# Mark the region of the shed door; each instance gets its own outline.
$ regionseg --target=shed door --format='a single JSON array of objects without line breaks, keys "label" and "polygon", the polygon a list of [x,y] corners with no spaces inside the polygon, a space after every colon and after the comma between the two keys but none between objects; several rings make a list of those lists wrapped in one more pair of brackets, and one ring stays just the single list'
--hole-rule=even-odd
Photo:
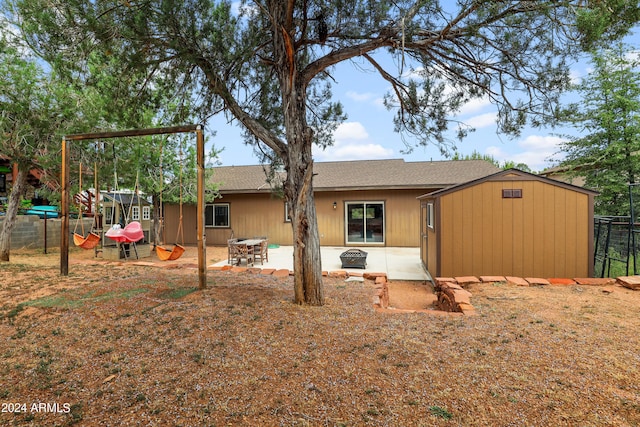
[{"label": "shed door", "polygon": [[420,231],[420,257],[422,261],[424,268],[427,269],[428,257],[428,246],[427,219],[428,215],[426,203],[422,203],[421,206]]}]

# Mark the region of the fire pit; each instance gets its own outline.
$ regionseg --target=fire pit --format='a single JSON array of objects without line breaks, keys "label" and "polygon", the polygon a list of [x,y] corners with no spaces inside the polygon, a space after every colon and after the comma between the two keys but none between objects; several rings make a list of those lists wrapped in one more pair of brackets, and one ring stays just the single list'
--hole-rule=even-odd
[{"label": "fire pit", "polygon": [[366,265],[367,252],[363,251],[359,249],[349,249],[341,254],[340,257],[342,265],[342,268],[360,268],[365,269]]}]

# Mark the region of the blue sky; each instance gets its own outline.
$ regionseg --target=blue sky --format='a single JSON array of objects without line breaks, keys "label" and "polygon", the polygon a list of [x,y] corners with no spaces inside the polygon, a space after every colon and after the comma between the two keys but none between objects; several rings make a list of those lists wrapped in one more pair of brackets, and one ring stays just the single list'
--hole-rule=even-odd
[{"label": "blue sky", "polygon": [[[349,118],[334,133],[334,145],[324,150],[314,147],[314,157],[316,161],[328,161],[403,158],[407,161],[445,160],[437,146],[416,146],[410,154],[402,154],[407,148],[400,135],[393,130],[393,111],[389,111],[382,105],[382,99],[388,88],[378,76],[357,70],[351,64],[342,64],[338,70],[332,74],[337,81],[333,88],[333,97],[342,103]],[[457,117],[477,129],[461,142],[455,142],[459,152],[463,154],[470,154],[475,150],[483,154],[489,154],[500,161],[509,160],[526,163],[534,170],[540,170],[548,165],[547,158],[555,153],[560,138],[552,135],[552,131],[527,130],[516,140],[496,134],[495,117],[495,109],[491,104],[477,101],[464,107]],[[253,155],[252,148],[244,145],[240,135],[240,131],[235,124],[228,124],[222,115],[210,119],[207,123],[207,128],[217,134],[209,140],[218,148],[225,148],[218,158],[223,166],[257,164],[259,160]]]},{"label": "blue sky", "polygon": [[[407,161],[445,160],[437,146],[417,147],[410,154],[402,154],[407,149],[400,135],[393,131],[393,111],[387,111],[381,100],[390,87],[377,75],[357,67],[357,62],[340,64],[332,74],[336,82],[333,86],[334,99],[341,101],[349,118],[336,131],[334,145],[323,151],[318,149],[313,150],[315,161],[331,161],[402,158]],[[463,107],[457,118],[477,129],[461,142],[455,142],[461,155],[470,154],[475,150],[481,153],[490,155],[500,162],[509,161],[526,164],[534,171],[540,171],[553,165],[553,159],[560,160],[559,145],[562,141],[558,134],[572,131],[567,129],[524,129],[521,136],[515,139],[496,133],[495,118],[495,108],[487,102],[475,101]],[[225,148],[218,158],[222,166],[258,164],[258,159],[253,154],[253,148],[243,145],[240,130],[234,125],[229,125],[221,114],[207,121],[207,130],[217,134],[209,139],[218,149]],[[589,74],[589,63],[585,61],[572,68],[573,79],[578,80]],[[625,41],[633,47],[640,48],[640,37],[636,33]]]},{"label": "blue sky", "polygon": [[[388,84],[372,71],[362,71],[372,68],[356,61],[339,64],[332,73],[335,83],[333,87],[334,99],[341,101],[349,118],[335,131],[335,144],[324,151],[316,148],[314,155],[316,161],[330,161],[401,158],[407,161],[445,160],[437,146],[432,145],[425,147],[415,146],[411,153],[405,155],[406,147],[400,135],[393,131],[393,111],[388,111],[382,104],[382,98],[389,90]],[[571,133],[572,129],[524,129],[521,136],[515,139],[497,134],[495,123],[496,109],[489,103],[476,100],[464,107],[456,118],[477,129],[461,142],[456,142],[457,148],[462,155],[471,154],[474,150],[492,156],[500,162],[509,161],[527,164],[533,171],[539,171],[551,166],[562,157],[558,147],[562,140],[558,133]],[[258,159],[253,153],[253,148],[243,144],[240,130],[236,124],[229,124],[222,113],[206,121],[208,144],[222,150],[217,161],[223,166],[258,164]],[[576,81],[589,74],[589,62],[583,61],[572,68],[572,75]],[[635,32],[624,41],[640,51],[640,28],[636,28]]]}]

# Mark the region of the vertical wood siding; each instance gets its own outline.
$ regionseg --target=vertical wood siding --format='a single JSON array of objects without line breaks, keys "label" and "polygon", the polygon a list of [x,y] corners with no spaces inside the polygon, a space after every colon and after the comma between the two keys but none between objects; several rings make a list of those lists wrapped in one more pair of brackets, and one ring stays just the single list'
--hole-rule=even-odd
[{"label": "vertical wood siding", "polygon": [[[434,273],[442,276],[479,275],[513,275],[523,277],[587,277],[589,273],[589,231],[591,224],[589,204],[589,195],[540,181],[524,180],[520,181],[488,181],[443,195],[439,198],[438,219],[441,234],[438,238],[440,249],[440,270]],[[522,189],[523,198],[502,198],[502,189]]]},{"label": "vertical wood siding", "polygon": [[[315,197],[321,245],[330,246],[342,246],[346,245],[344,224],[345,220],[345,202],[370,201],[380,201],[385,203],[385,246],[410,247],[419,247],[420,241],[420,203],[416,198],[424,194],[426,190],[398,190],[388,191],[373,190],[369,191],[317,192]],[[335,200],[338,209],[332,209]]]},{"label": "vertical wood siding", "polygon": [[[384,191],[378,190],[366,191],[357,191],[315,192],[315,200],[320,239],[320,244],[324,246],[345,246],[345,201],[382,201],[385,205],[385,246],[418,247],[420,242],[420,203],[416,198],[429,190],[402,190]],[[291,224],[284,219],[284,204],[283,200],[269,194],[235,194],[216,199],[216,203],[229,203],[230,211],[230,228],[206,228],[206,237],[208,245],[226,245],[232,231],[235,237],[267,236],[271,244],[292,245],[292,233]],[[183,205],[183,221],[185,244],[196,244],[196,208],[192,205]],[[173,243],[176,233],[179,215],[177,205],[166,205],[165,210],[165,234],[169,243]],[[332,208],[336,201],[336,210]]]}]

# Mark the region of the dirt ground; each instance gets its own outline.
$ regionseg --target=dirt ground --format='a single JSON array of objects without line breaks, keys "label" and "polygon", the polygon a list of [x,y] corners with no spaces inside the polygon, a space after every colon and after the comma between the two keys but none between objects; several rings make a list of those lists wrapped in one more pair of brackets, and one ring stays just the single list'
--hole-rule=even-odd
[{"label": "dirt ground", "polygon": [[[79,268],[75,266],[99,264],[112,266],[116,268],[152,266],[165,269],[190,269],[197,268],[198,262],[198,253],[196,247],[186,247],[186,250],[179,260],[171,261],[161,261],[155,256],[145,257],[135,259],[116,261],[105,260],[99,252],[88,250],[83,251],[71,249],[69,260],[69,271]],[[418,310],[435,310],[435,303],[437,299],[430,284],[424,282],[406,281],[395,281],[389,284],[390,307],[397,309]],[[31,250],[18,250],[13,252],[11,256],[12,263],[21,264],[25,263],[39,267],[60,268],[60,262],[59,251],[55,248],[49,250],[50,253],[46,254]],[[209,246],[206,250],[206,265],[208,266],[223,260],[227,257],[227,247]],[[57,289],[43,286],[31,296],[37,298],[48,295],[51,291]],[[11,298],[8,294],[5,298]]]},{"label": "dirt ground", "polygon": [[[325,278],[325,307],[305,307],[292,304],[293,280],[255,274],[208,271],[207,290],[197,291],[197,254],[192,247],[181,260],[163,264],[150,258],[140,264],[94,260],[90,251],[71,251],[69,276],[59,275],[59,253],[11,252],[11,262],[0,266],[0,425],[99,426],[289,425],[294,426],[422,426],[445,425],[476,426],[638,426],[640,417],[640,292],[620,287],[570,286],[518,287],[502,283],[469,286],[477,316],[381,312],[372,309],[373,283]],[[417,309],[430,308],[431,286],[412,282],[390,283],[390,306]],[[207,265],[226,257],[226,248],[207,248]]]}]

